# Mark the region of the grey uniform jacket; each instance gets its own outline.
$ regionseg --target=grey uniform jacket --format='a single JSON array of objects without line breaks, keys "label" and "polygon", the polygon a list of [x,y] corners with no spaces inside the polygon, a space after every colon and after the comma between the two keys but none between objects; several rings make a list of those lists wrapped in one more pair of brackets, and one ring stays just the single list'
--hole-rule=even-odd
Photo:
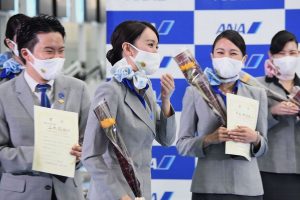
[{"label": "grey uniform jacket", "polygon": [[[280,173],[293,173],[300,174],[300,122],[296,115],[292,116],[273,116],[269,108],[268,117],[268,138],[269,150],[266,155],[258,160],[259,166],[261,171],[267,172]],[[262,77],[258,80],[265,85],[270,89],[282,95],[282,96],[286,96],[284,90],[273,82],[266,82],[264,77]],[[268,100],[268,107],[270,108],[280,102],[274,100],[269,97]]]},{"label": "grey uniform jacket", "polygon": [[[83,199],[82,189],[80,185],[80,181],[76,174],[74,178],[68,178],[64,184],[52,175],[45,173],[32,173],[32,169],[34,142],[34,116],[33,112],[34,102],[38,102],[37,97],[35,97],[24,77],[24,72],[21,75],[1,85],[0,87],[0,160],[2,168],[2,176],[0,184],[0,199],[11,200],[51,200],[52,186],[54,187],[58,200],[65,200],[70,199],[75,200],[79,200]],[[54,95],[53,108],[56,109],[75,112],[79,114],[79,123],[73,126],[79,126],[80,141],[82,140],[86,124],[90,101],[87,89],[83,82],[66,76],[59,76],[54,82]],[[60,93],[64,94],[64,103],[58,102]]]},{"label": "grey uniform jacket", "polygon": [[106,99],[108,103],[112,116],[116,121],[119,133],[123,139],[125,144],[132,159],[137,173],[137,177],[141,185],[142,194],[147,200],[151,200],[151,185],[150,166],[152,155],[151,151],[153,139],[157,140],[161,145],[168,146],[172,144],[175,140],[176,130],[175,113],[167,119],[160,110],[155,101],[151,84],[145,94],[149,100],[151,109],[153,113],[154,118],[152,119],[138,98],[134,93],[123,84],[113,80],[101,84],[97,90],[90,111],[85,134],[85,138],[83,146],[83,163],[87,170],[91,175],[91,183],[88,195],[88,198],[92,200],[117,200],[127,194],[133,198],[134,196],[129,187],[122,173],[111,144],[105,134],[102,128],[100,128],[99,123],[93,111],[100,101]]},{"label": "grey uniform jacket", "polygon": [[255,196],[264,194],[260,175],[257,163],[256,157],[263,155],[267,149],[267,141],[266,137],[267,127],[267,98],[265,92],[261,89],[249,86],[239,82],[237,94],[243,96],[258,100],[259,102],[259,113],[256,130],[262,134],[260,147],[255,153],[252,145],[251,150],[252,158],[250,162],[245,160],[238,159],[234,159],[229,155],[225,155],[225,143],[213,144],[203,149],[203,138],[207,135],[213,133],[221,125],[217,117],[208,105],[203,99],[195,87],[188,87],[185,94],[183,102],[183,108],[180,123],[179,137],[177,143],[178,152],[182,155],[187,156],[194,156],[198,158],[197,165],[193,175],[191,191],[195,193],[235,194],[240,195]]}]

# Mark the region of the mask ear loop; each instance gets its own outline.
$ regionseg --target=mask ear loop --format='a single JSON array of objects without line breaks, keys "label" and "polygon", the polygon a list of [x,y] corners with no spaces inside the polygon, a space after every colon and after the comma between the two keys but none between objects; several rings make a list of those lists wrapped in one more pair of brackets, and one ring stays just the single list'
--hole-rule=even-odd
[{"label": "mask ear loop", "polygon": [[247,55],[243,56],[243,57],[241,61],[242,62],[242,66],[241,70],[244,70],[242,69],[246,67],[246,65]]},{"label": "mask ear loop", "polygon": [[35,57],[28,48],[25,48],[25,49],[28,54],[29,55],[30,55],[34,62],[33,64],[32,61],[27,62],[31,64],[30,65],[33,67],[35,62],[37,62],[35,61],[39,59],[35,58]]},{"label": "mask ear loop", "polygon": [[241,60],[243,64],[245,64],[247,57],[245,56],[247,55],[243,56],[242,60]]},{"label": "mask ear loop", "polygon": [[18,47],[16,43],[13,41],[9,39],[9,42],[13,44],[14,46],[14,48],[12,50],[14,54],[14,55],[19,57]]},{"label": "mask ear loop", "polygon": [[137,51],[139,52],[141,50],[139,49],[132,44],[130,43],[126,43],[128,44]]},{"label": "mask ear loop", "polygon": [[25,49],[29,55],[33,58],[35,58],[31,52],[28,48]]},{"label": "mask ear loop", "polygon": [[138,52],[143,51],[139,49],[132,44],[128,42],[123,42],[126,44],[127,44]]}]

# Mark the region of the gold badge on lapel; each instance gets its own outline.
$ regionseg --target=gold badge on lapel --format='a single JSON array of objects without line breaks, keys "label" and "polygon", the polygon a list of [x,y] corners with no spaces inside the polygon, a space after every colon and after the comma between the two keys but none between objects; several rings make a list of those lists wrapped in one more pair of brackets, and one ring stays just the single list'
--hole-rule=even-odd
[{"label": "gold badge on lapel", "polygon": [[64,93],[60,92],[58,95],[59,98],[58,101],[61,105],[62,104],[65,102],[64,99],[65,98]]},{"label": "gold badge on lapel", "polygon": [[144,62],[140,62],[141,67],[146,67],[146,63]]}]

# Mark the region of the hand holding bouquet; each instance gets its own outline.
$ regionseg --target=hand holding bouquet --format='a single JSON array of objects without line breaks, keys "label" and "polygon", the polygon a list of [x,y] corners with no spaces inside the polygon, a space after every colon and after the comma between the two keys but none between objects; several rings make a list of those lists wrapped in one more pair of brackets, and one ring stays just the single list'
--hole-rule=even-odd
[{"label": "hand holding bouquet", "polygon": [[140,184],[135,174],[135,171],[133,162],[129,155],[129,154],[122,138],[120,132],[117,131],[117,125],[115,120],[116,119],[112,118],[106,99],[105,101],[100,102],[98,106],[94,109],[94,112],[96,116],[99,121],[100,125],[103,129],[106,135],[112,144],[113,145],[113,149],[115,153],[121,168],[123,174],[125,178],[136,198],[137,199],[143,199],[140,187]]},{"label": "hand holding bouquet", "polygon": [[239,74],[240,78],[241,81],[249,85],[258,87],[263,89],[266,90],[268,97],[269,97],[275,100],[280,101],[289,101],[286,97],[270,89],[261,83],[254,77],[247,73],[243,71],[242,70]]},{"label": "hand holding bouquet", "polygon": [[222,124],[226,126],[226,113],[218,99],[216,95],[213,91],[205,75],[194,57],[189,50],[185,50],[179,54],[174,57],[175,62],[176,61],[184,75],[189,84],[195,86],[200,93],[201,95],[208,104],[212,109],[220,118]]}]

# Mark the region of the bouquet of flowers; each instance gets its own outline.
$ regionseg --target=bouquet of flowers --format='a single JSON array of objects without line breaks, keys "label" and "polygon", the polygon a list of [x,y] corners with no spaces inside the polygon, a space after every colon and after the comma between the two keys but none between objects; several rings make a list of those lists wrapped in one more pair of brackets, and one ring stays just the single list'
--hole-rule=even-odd
[{"label": "bouquet of flowers", "polygon": [[279,101],[290,101],[286,97],[270,89],[261,83],[254,77],[247,73],[243,71],[242,70],[239,74],[240,78],[241,81],[249,85],[259,87],[266,90],[268,96],[273,99]]},{"label": "bouquet of flowers", "polygon": [[240,75],[240,80],[245,83],[249,85],[259,87],[263,89],[267,92],[268,97],[269,97],[277,101],[288,101],[293,103],[300,107],[300,88],[299,86],[295,86],[293,87],[291,92],[289,96],[288,94],[288,98],[270,89],[261,83],[254,77],[247,73],[243,71],[241,71],[239,75]]},{"label": "bouquet of flowers", "polygon": [[133,162],[130,156],[122,138],[119,132],[118,131],[116,122],[114,118],[112,118],[109,108],[109,107],[106,100],[100,102],[98,106],[94,109],[94,112],[96,116],[99,121],[100,125],[103,129],[104,130],[106,135],[112,144],[113,145],[113,149],[115,153],[121,168],[123,174],[125,178],[136,198],[134,199],[139,200],[143,200],[142,193],[140,188],[140,184],[135,174],[136,174],[135,171]]},{"label": "bouquet of flowers", "polygon": [[201,95],[208,104],[212,109],[220,118],[221,121],[223,125],[226,125],[226,113],[218,99],[216,95],[213,91],[207,79],[207,78],[201,69],[200,66],[192,54],[189,50],[185,50],[174,57],[174,59],[179,66],[189,84],[195,86],[200,93]]}]

